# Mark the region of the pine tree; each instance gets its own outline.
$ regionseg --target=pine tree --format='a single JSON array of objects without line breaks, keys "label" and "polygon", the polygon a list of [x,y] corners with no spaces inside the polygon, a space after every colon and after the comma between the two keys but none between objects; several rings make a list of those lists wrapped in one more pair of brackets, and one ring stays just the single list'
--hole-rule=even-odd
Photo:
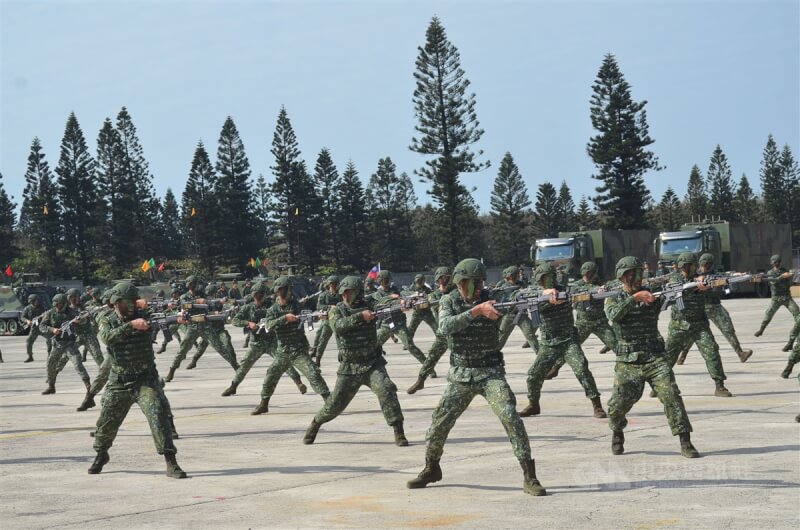
[{"label": "pine tree", "polygon": [[296,261],[298,238],[298,230],[295,212],[299,207],[297,203],[298,185],[292,178],[297,172],[295,166],[300,162],[300,153],[297,140],[287,113],[285,107],[282,106],[278,116],[272,144],[271,152],[275,158],[275,165],[271,167],[275,179],[270,188],[273,201],[270,208],[270,217],[274,230],[275,244],[286,246],[286,257],[293,265]]},{"label": "pine tree", "polygon": [[782,174],[780,166],[780,155],[775,141],[772,135],[769,135],[763,154],[760,170],[760,177],[762,193],[764,204],[765,222],[770,223],[778,223],[785,222],[785,201],[787,194],[787,187]]},{"label": "pine tree", "polygon": [[182,198],[182,208],[183,233],[188,254],[193,256],[201,261],[207,271],[213,272],[219,256],[221,243],[216,230],[219,219],[218,212],[218,206],[214,192],[217,185],[217,175],[201,140],[197,146],[194,154],[190,172]]},{"label": "pine tree", "polygon": [[794,158],[791,150],[788,144],[785,144],[782,150],[779,165],[781,176],[785,189],[785,197],[783,203],[783,212],[780,217],[780,223],[790,223],[793,230],[793,247],[800,246],[800,168]]},{"label": "pine tree", "polygon": [[0,172],[0,265],[3,265],[3,270],[17,255],[17,249],[14,243],[14,229],[16,222],[16,216],[15,211],[16,205],[6,193],[2,179],[2,175]]},{"label": "pine tree", "polygon": [[254,191],[255,204],[254,205],[254,223],[257,228],[256,247],[259,251],[269,246],[271,239],[270,234],[271,226],[268,221],[268,217],[270,212],[270,191],[263,174],[259,174],[256,183]]},{"label": "pine tree", "polygon": [[216,168],[218,178],[214,191],[218,207],[218,215],[221,220],[217,232],[221,242],[222,258],[226,264],[241,264],[258,252],[257,237],[253,223],[253,207],[251,202],[250,167],[240,135],[232,118],[228,116],[221,130],[218,145]]},{"label": "pine tree", "polygon": [[163,239],[158,254],[167,259],[182,259],[184,256],[182,251],[183,247],[183,242],[181,222],[182,217],[180,209],[175,196],[171,188],[167,188],[160,210],[160,222]]},{"label": "pine tree", "polygon": [[425,166],[414,172],[432,183],[430,194],[439,210],[440,223],[436,234],[439,246],[445,253],[447,261],[454,262],[469,252],[471,243],[464,233],[470,234],[477,222],[476,209],[469,190],[459,182],[460,173],[476,172],[489,166],[488,162],[478,162],[471,146],[479,141],[484,131],[480,128],[475,109],[475,94],[466,92],[470,85],[460,64],[460,55],[457,49],[448,39],[443,26],[437,17],[433,17],[427,29],[425,47],[419,47],[414,76],[416,83],[413,100],[417,122],[415,129],[419,136],[413,138],[409,149],[420,154],[434,157],[425,162]]},{"label": "pine tree", "polygon": [[32,143],[25,175],[25,187],[23,191],[23,200],[21,208],[18,229],[23,247],[32,250],[46,250],[45,254],[48,258],[48,263],[43,268],[54,268],[56,252],[61,239],[60,220],[60,210],[57,193],[53,181],[52,174],[38,138],[34,138]]},{"label": "pine tree", "polygon": [[698,222],[702,222],[706,217],[708,213],[708,200],[706,183],[697,164],[692,166],[687,187],[687,193],[685,199],[686,209],[692,220]]},{"label": "pine tree", "polygon": [[594,93],[591,99],[591,121],[594,128],[600,133],[593,137],[587,145],[587,152],[600,172],[592,176],[603,183],[595,189],[599,193],[594,199],[595,206],[603,216],[606,228],[641,228],[646,224],[645,207],[650,196],[642,178],[648,170],[657,171],[663,169],[652,151],[646,149],[655,142],[649,135],[645,107],[648,101],[634,102],[630,93],[630,85],[626,82],[614,56],[607,53],[592,88]]},{"label": "pine tree", "polygon": [[720,146],[717,145],[712,155],[707,175],[710,190],[709,205],[710,214],[715,217],[731,222],[738,221],[737,213],[734,207],[733,201],[735,194],[734,184],[732,180],[732,173],[726,157]]},{"label": "pine tree", "polygon": [[575,205],[571,195],[571,192],[567,184],[566,180],[563,180],[559,192],[559,231],[572,231],[577,228],[574,221],[575,213]]},{"label": "pine tree", "polygon": [[59,162],[55,171],[58,175],[58,186],[63,213],[62,224],[64,232],[64,245],[69,251],[74,249],[80,271],[66,271],[67,275],[78,273],[82,279],[88,280],[91,276],[90,264],[93,257],[95,245],[100,234],[96,232],[98,226],[97,211],[97,184],[95,176],[95,163],[88,150],[83,132],[74,113],[70,113],[61,145]]},{"label": "pine tree", "polygon": [[559,200],[555,187],[550,182],[546,181],[539,185],[537,193],[537,199],[534,208],[534,214],[533,219],[535,236],[540,238],[557,236],[558,230]]},{"label": "pine tree", "polygon": [[657,207],[658,225],[659,229],[665,231],[677,231],[682,222],[682,207],[679,199],[677,195],[670,185],[663,195],[661,201]]},{"label": "pine tree", "polygon": [[591,209],[586,196],[582,196],[575,215],[575,221],[576,229],[581,230],[588,229],[592,229],[596,227],[596,221],[594,212]]},{"label": "pine tree", "polygon": [[341,265],[340,241],[338,231],[338,224],[342,215],[341,205],[338,190],[341,185],[341,179],[331,157],[330,152],[327,148],[323,148],[320,152],[317,159],[313,178],[315,187],[322,201],[322,214],[323,222],[318,228],[321,232],[323,246],[320,250],[326,255],[332,257],[337,271]]},{"label": "pine tree", "polygon": [[396,167],[390,157],[379,159],[377,170],[371,177],[366,190],[366,203],[370,216],[370,239],[372,243],[371,256],[382,264],[384,268],[405,270],[413,260],[409,254],[413,247],[413,235],[410,229],[411,223],[410,212],[416,199],[413,195],[413,187],[407,177],[399,178],[396,173]]},{"label": "pine tree", "polygon": [[492,254],[494,258],[494,262],[499,264],[520,263],[524,260],[529,242],[526,236],[529,232],[526,222],[526,215],[529,210],[531,203],[525,184],[511,153],[507,152],[500,164],[490,201],[493,232],[492,242],[494,247]]},{"label": "pine tree", "polygon": [[322,199],[317,192],[312,178],[307,169],[304,160],[295,163],[290,173],[290,180],[294,187],[292,200],[289,204],[294,206],[290,213],[294,216],[297,238],[295,247],[297,251],[297,262],[307,270],[309,275],[314,275],[317,268],[323,261],[319,251],[323,243],[322,236],[318,228],[323,221],[322,212]]},{"label": "pine tree", "polygon": [[758,200],[753,191],[745,174],[742,174],[734,200],[734,207],[738,213],[740,221],[746,223],[756,223],[759,219],[759,209]]},{"label": "pine tree", "polygon": [[342,262],[358,271],[363,271],[368,262],[368,258],[365,254],[366,248],[366,221],[364,189],[353,161],[349,160],[342,175],[341,182],[338,190],[341,213]]}]

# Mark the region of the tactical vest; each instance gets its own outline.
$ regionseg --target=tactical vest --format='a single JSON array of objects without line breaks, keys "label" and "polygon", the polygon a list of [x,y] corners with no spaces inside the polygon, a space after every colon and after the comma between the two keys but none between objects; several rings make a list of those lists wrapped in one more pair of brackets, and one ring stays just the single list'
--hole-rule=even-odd
[{"label": "tactical vest", "polygon": [[[356,326],[345,332],[335,334],[339,351],[338,361],[358,364],[367,366],[372,365],[381,353],[377,338],[377,322],[374,318],[370,323],[360,319]],[[339,302],[333,310],[335,313],[334,318],[348,317],[371,308],[367,302],[358,303],[356,307],[349,307],[343,302]]]},{"label": "tactical vest", "polygon": [[[790,291],[792,280],[792,278],[786,278],[770,283],[771,297],[781,297],[790,296]],[[773,269],[768,272],[768,277],[774,278],[788,271],[784,268],[780,268],[779,272]]]},{"label": "tactical vest", "polygon": [[[658,321],[660,313],[660,304],[656,302],[649,305],[634,303],[625,316],[612,323],[612,328],[617,339],[617,346],[615,350],[619,359],[623,361],[632,353],[637,352],[660,353],[665,351],[664,341],[658,330]],[[620,303],[634,295],[622,292],[616,300]]]},{"label": "tactical vest", "polygon": [[[155,369],[155,361],[150,331],[141,331],[131,330],[120,340],[111,345],[107,345],[112,370],[118,374],[134,376],[143,374]],[[119,328],[131,320],[144,317],[137,312],[128,320],[122,322],[116,312],[112,312],[105,316],[106,325],[111,329]]]},{"label": "tactical vest", "polygon": [[539,329],[542,339],[546,341],[553,340],[559,340],[568,338],[572,335],[574,327],[574,320],[571,303],[566,302],[562,304],[554,304],[544,303],[540,310],[541,324]]},{"label": "tactical vest", "polygon": [[[296,346],[307,349],[308,343],[302,324],[298,328],[298,323],[290,323],[286,322],[273,328],[277,338],[279,346]],[[286,306],[281,306],[277,300],[267,312],[268,319],[276,319],[290,313],[299,315],[301,311],[300,305],[296,300],[291,299]]]},{"label": "tactical vest", "polygon": [[[499,326],[500,320],[491,320],[479,315],[466,329],[448,335],[448,342],[451,353],[451,365],[456,367],[475,368],[500,366],[504,364],[502,353],[499,348]],[[442,303],[446,303],[445,298],[451,306],[453,316],[457,316],[490,299],[486,291],[482,291],[479,299],[473,303],[465,302],[459,291],[455,290],[443,297]]]},{"label": "tactical vest", "polygon": [[[578,303],[576,307],[578,318],[594,321],[596,320],[605,319],[604,306],[604,300],[600,299],[594,299],[589,301],[588,307],[585,307],[583,303]],[[582,278],[573,284],[580,290],[590,290],[600,286],[600,284],[587,284]]]}]

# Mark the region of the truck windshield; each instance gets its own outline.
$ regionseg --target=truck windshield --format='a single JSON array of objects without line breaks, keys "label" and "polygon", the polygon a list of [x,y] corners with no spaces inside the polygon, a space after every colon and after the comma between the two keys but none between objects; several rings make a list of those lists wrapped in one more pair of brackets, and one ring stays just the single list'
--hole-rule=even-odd
[{"label": "truck windshield", "polygon": [[702,251],[702,237],[695,237],[697,238],[677,239],[670,239],[662,240],[661,245],[661,253],[664,255],[679,254],[683,252],[690,252],[697,253]]},{"label": "truck windshield", "polygon": [[549,261],[563,259],[570,259],[573,257],[574,249],[573,245],[569,244],[564,245],[546,246],[536,248],[537,250],[536,261],[542,260]]}]

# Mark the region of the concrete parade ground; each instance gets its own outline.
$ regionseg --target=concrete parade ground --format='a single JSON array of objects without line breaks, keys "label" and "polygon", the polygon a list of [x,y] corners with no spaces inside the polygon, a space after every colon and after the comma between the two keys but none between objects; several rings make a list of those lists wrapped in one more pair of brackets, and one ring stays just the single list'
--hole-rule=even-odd
[{"label": "concrete parade ground", "polygon": [[[271,359],[265,356],[258,362],[233,397],[221,397],[234,372],[211,347],[194,370],[187,371],[188,358],[166,388],[179,434],[177,460],[189,476],[188,480],[166,478],[164,459],[156,453],[146,419],[134,404],[110,452],[111,459],[99,476],[86,473],[95,456],[90,435],[101,407],[76,413],[85,389],[70,364],[58,377],[56,395],[40,395],[45,386],[45,343],[41,338],[34,348],[35,362],[25,364],[25,337],[0,337],[5,364],[0,364],[0,521],[3,528],[484,528],[800,528],[800,424],[794,421],[800,409],[800,388],[794,372],[788,381],[779,377],[789,354],[782,352],[793,320],[783,307],[761,338],[753,337],[769,300],[749,298],[725,301],[743,345],[756,353],[743,365],[714,325],[732,398],[717,398],[700,353],[694,347],[676,375],[694,430],[691,439],[703,458],[691,460],[680,456],[678,438],[671,435],[660,402],[645,395],[629,414],[624,456],[611,456],[608,421],[592,418],[592,407],[568,366],[543,387],[541,416],[525,419],[539,478],[549,496],[533,498],[522,491],[523,475],[504,430],[483,399],[477,397],[452,430],[441,463],[444,480],[417,491],[405,486],[424,466],[425,434],[446,381],[448,353],[436,368],[440,375],[414,396],[404,392],[415,380],[420,364],[398,344],[387,342],[388,372],[397,385],[410,447],[396,447],[373,394],[363,387],[344,414],[322,427],[314,445],[304,446],[300,439],[323,400],[311,390],[301,396],[288,376],[281,379],[267,415],[249,415],[259,400],[262,380]],[[522,334],[516,329],[504,350],[508,377],[521,409],[527,403],[525,378],[534,353],[522,347]],[[614,354],[599,355],[600,341],[593,336],[583,345],[605,406],[612,392]],[[333,388],[337,366],[335,338],[329,345],[321,367],[329,387]],[[164,377],[178,348],[174,341],[156,361]],[[425,352],[430,347],[434,333],[423,323],[415,341]],[[244,355],[242,331],[229,325],[239,359]],[[661,315],[660,328],[666,339],[669,313]],[[94,378],[98,368],[90,358],[86,366]]]}]

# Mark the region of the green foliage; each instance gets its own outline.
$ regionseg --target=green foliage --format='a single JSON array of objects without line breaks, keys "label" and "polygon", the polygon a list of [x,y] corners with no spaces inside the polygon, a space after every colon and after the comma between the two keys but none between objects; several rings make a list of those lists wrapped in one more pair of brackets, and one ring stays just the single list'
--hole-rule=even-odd
[{"label": "green foliage", "polygon": [[491,224],[493,231],[492,243],[493,247],[492,256],[492,263],[496,264],[519,263],[525,259],[529,245],[530,228],[527,223],[527,216],[531,203],[525,184],[511,154],[507,152],[501,162],[495,182],[490,201],[491,207]]},{"label": "green foliage", "polygon": [[596,228],[596,217],[594,213],[591,209],[588,201],[586,197],[582,196],[575,214],[575,229],[579,230],[586,229],[592,229]]},{"label": "green foliage", "polygon": [[698,166],[694,165],[691,169],[687,187],[687,193],[685,197],[685,207],[690,218],[699,222],[703,221],[708,213],[708,201],[706,183]]},{"label": "green foliage", "polygon": [[332,260],[336,268],[341,267],[340,237],[338,230],[338,225],[342,217],[342,209],[340,200],[339,189],[342,183],[341,179],[331,157],[330,152],[327,148],[323,148],[320,152],[317,159],[313,178],[315,190],[319,194],[321,202],[321,212],[322,222],[317,226],[322,244],[319,250],[327,258]]},{"label": "green foliage", "polygon": [[567,184],[566,180],[563,180],[559,190],[558,207],[558,227],[559,231],[570,231],[575,229],[575,205],[571,195],[571,192]]},{"label": "green foliage", "polygon": [[656,207],[657,221],[657,228],[662,231],[677,231],[683,222],[683,215],[681,201],[670,185],[663,195],[660,204]]},{"label": "green foliage", "polygon": [[14,240],[14,227],[16,223],[16,216],[15,211],[16,205],[8,196],[5,190],[2,179],[2,175],[0,172],[0,264],[2,264],[4,270],[6,264],[10,263],[17,254],[17,249]]},{"label": "green foliage", "polygon": [[754,193],[745,174],[742,174],[736,193],[734,200],[734,207],[737,212],[739,220],[744,223],[758,223],[761,217],[758,199]]},{"label": "green foliage", "polygon": [[170,260],[174,260],[183,258],[183,237],[181,223],[181,212],[175,196],[171,188],[168,188],[160,209],[160,223],[163,236],[161,255]]},{"label": "green foliage", "polygon": [[362,271],[366,269],[370,258],[366,255],[367,241],[367,219],[364,190],[354,163],[349,160],[342,175],[341,184],[337,191],[341,218],[338,230],[341,238],[341,258],[344,264],[357,271]]},{"label": "green foliage", "polygon": [[411,182],[406,174],[397,177],[396,168],[390,157],[379,159],[376,172],[371,176],[365,195],[367,209],[370,221],[370,239],[372,246],[370,254],[375,261],[380,261],[384,269],[409,270],[413,264],[414,239],[411,229],[411,212],[415,206],[416,200]]},{"label": "green foliage", "polygon": [[182,199],[182,215],[184,239],[187,254],[199,260],[205,270],[212,271],[216,265],[221,252],[217,229],[220,220],[218,214],[218,204],[214,193],[217,183],[217,176],[202,141],[197,145],[193,158],[191,168]]},{"label": "green foliage", "polygon": [[709,201],[709,212],[713,217],[732,222],[738,221],[738,215],[733,202],[735,194],[734,185],[732,179],[732,173],[726,157],[720,146],[717,145],[712,155],[707,175],[709,183],[710,194]]},{"label": "green foliage", "polygon": [[533,218],[534,234],[536,238],[556,237],[559,229],[558,223],[560,207],[559,200],[555,187],[549,182],[545,180],[538,188]]}]

